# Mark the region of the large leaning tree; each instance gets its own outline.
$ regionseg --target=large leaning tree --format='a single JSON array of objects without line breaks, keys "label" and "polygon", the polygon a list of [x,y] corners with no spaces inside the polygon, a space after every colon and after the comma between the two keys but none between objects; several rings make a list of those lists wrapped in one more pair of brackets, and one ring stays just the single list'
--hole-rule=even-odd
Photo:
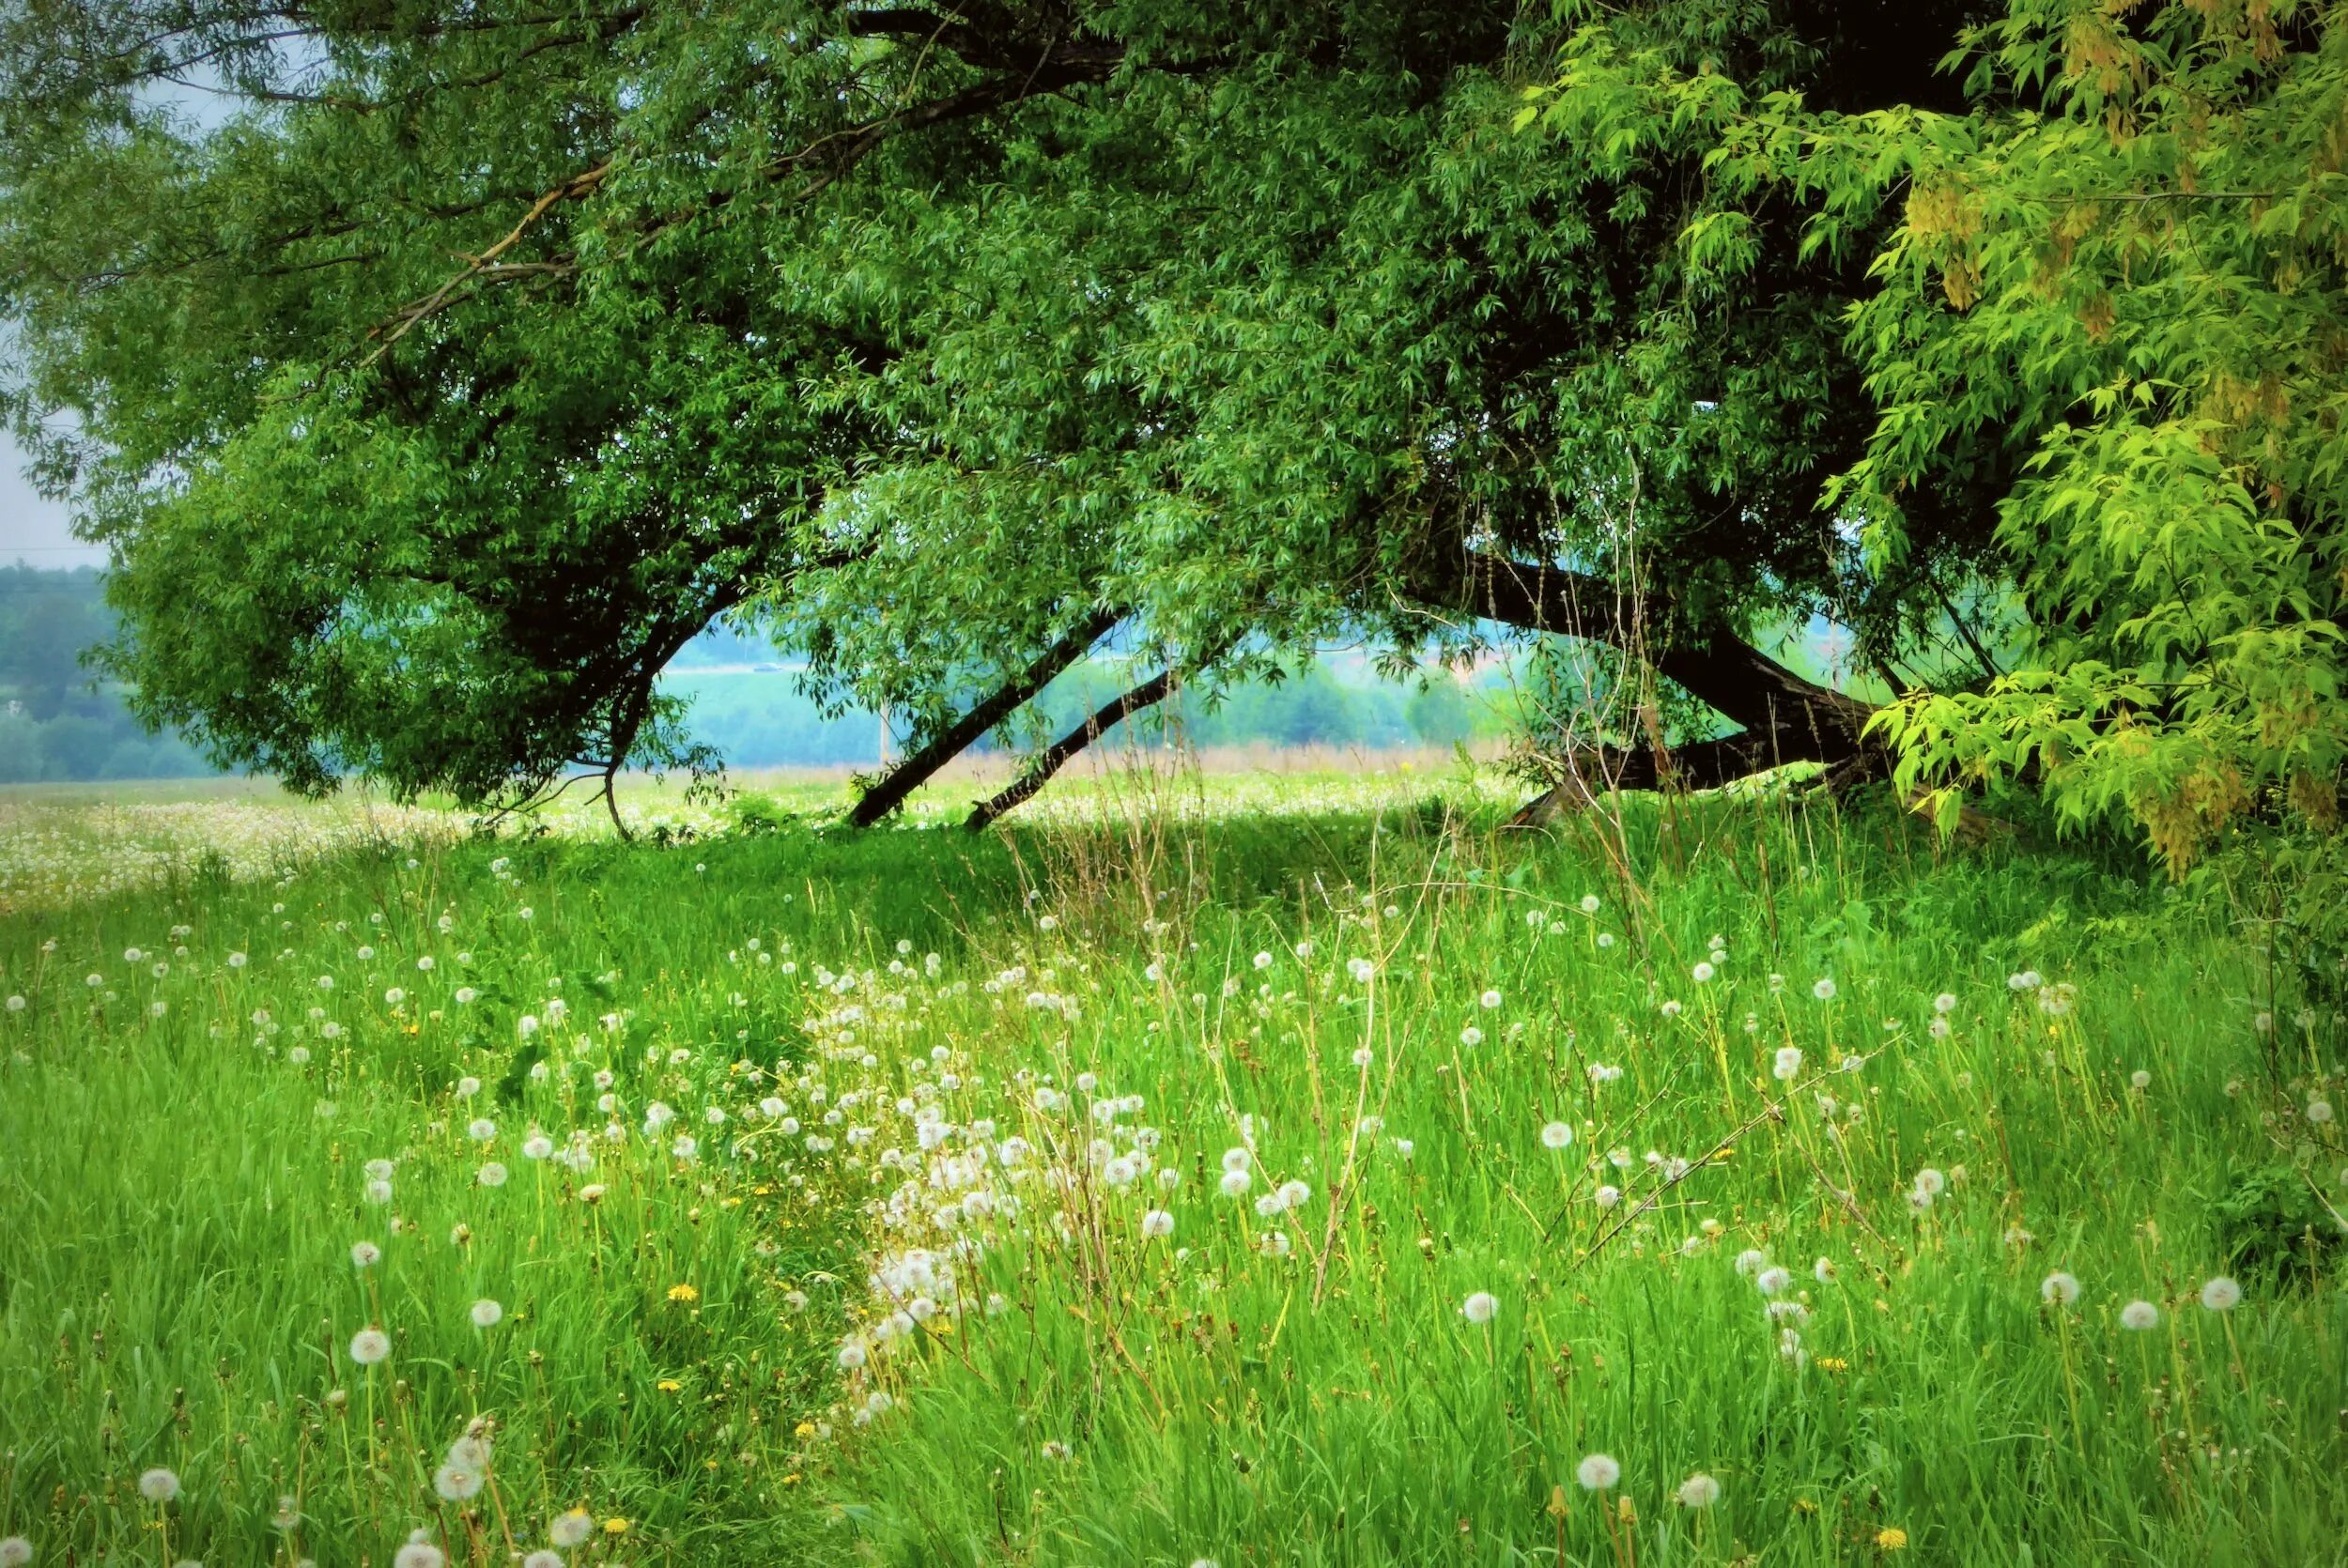
[{"label": "large leaning tree", "polygon": [[[181,726],[223,761],[320,790],[349,772],[481,801],[530,797],[570,770],[696,760],[655,677],[713,619],[760,627],[803,657],[820,696],[883,708],[913,730],[909,756],[857,809],[872,821],[1119,627],[1146,679],[1045,753],[1022,784],[1178,682],[1244,676],[1341,633],[1410,655],[1517,629],[1588,639],[1655,672],[1718,716],[1667,760],[1631,732],[1594,758],[1614,783],[1712,782],[1794,759],[1860,775],[1891,765],[1869,707],[1801,678],[1765,652],[1769,630],[1831,614],[1885,668],[1976,588],[2015,575],[1999,530],[2037,453],[1988,414],[1947,423],[1896,476],[1881,428],[1888,385],[1853,327],[1910,230],[1892,158],[1844,133],[2037,115],[2044,76],[1946,69],[1949,51],[1992,38],[2004,8],[1953,0],[1638,0],[1610,8],[1410,0],[1146,0],[887,5],[795,0],[26,0],[0,20],[0,289],[11,412],[90,537],[111,546],[121,635],[102,654],[151,719]],[[1870,549],[1876,500],[1896,495],[1898,549]]]}]

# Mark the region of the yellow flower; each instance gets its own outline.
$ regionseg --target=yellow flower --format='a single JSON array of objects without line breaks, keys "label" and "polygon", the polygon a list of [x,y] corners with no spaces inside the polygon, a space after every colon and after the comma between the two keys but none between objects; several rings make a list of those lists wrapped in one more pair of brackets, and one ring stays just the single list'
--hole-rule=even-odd
[{"label": "yellow flower", "polygon": [[624,1517],[614,1516],[605,1519],[602,1530],[609,1535],[616,1536],[625,1534],[629,1529],[629,1521]]},{"label": "yellow flower", "polygon": [[793,1486],[798,1484],[802,1478],[800,1472],[789,1472],[782,1479],[782,1485]]},{"label": "yellow flower", "polygon": [[680,1381],[673,1379],[661,1379],[657,1383],[657,1387],[660,1391],[673,1393],[681,1391],[682,1385]]},{"label": "yellow flower", "polygon": [[1815,1363],[1821,1370],[1831,1373],[1839,1373],[1848,1370],[1848,1361],[1843,1358],[1823,1356],[1815,1359]]},{"label": "yellow flower", "polygon": [[687,1303],[697,1301],[701,1294],[696,1287],[688,1284],[678,1284],[670,1287],[667,1293],[668,1299],[672,1301]]},{"label": "yellow flower", "polygon": [[1895,1527],[1886,1527],[1876,1533],[1875,1544],[1878,1548],[1887,1551],[1895,1551],[1905,1548],[1908,1540],[1907,1532],[1902,1529]]},{"label": "yellow flower", "polygon": [[1816,1505],[1812,1499],[1805,1498],[1798,1498],[1793,1505],[1797,1512],[1805,1514],[1811,1514],[1816,1512]]},{"label": "yellow flower", "polygon": [[812,1437],[816,1432],[816,1428],[812,1422],[803,1420],[794,1428],[794,1437],[801,1438]]}]

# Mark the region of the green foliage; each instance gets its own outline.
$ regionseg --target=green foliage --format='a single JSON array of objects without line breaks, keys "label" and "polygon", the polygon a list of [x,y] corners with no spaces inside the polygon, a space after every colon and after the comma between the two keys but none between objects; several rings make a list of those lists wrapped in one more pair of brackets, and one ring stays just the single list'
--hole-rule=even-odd
[{"label": "green foliage", "polygon": [[1918,100],[1859,113],[1643,44],[1643,21],[1598,21],[1577,36],[1532,115],[1569,146],[1599,145],[1629,158],[1662,144],[1702,161],[1708,198],[1679,232],[1692,289],[1718,293],[1754,286],[1769,235],[1795,236],[1811,266],[1866,274],[1843,314],[1846,347],[1863,370],[1873,426],[1862,453],[1828,485],[1826,501],[1863,532],[1870,571],[1893,583],[1938,540],[1953,502],[1993,512],[2000,567],[2019,591],[2032,636],[2022,664],[1981,690],[1918,691],[1881,715],[1907,786],[1935,786],[1952,813],[1963,790],[2023,776],[2042,784],[2070,823],[2132,818],[2174,869],[2187,866],[2225,826],[2254,813],[2294,812],[2327,833],[2337,822],[2348,715],[2342,698],[2343,402],[2340,322],[2348,312],[2341,106],[2348,99],[2348,11],[2319,0],[2110,7],[2085,0],[2015,0],[1953,36],[1941,80],[1966,92],[1958,105]]},{"label": "green foliage", "polygon": [[2231,1267],[2251,1278],[2307,1286],[2320,1278],[2329,1255],[2343,1243],[2343,1226],[2312,1188],[2305,1172],[2287,1164],[2274,1164],[2244,1172],[2211,1200],[2211,1214]]},{"label": "green foliage", "polygon": [[[1104,609],[1124,615],[1137,659],[1179,663],[1200,685],[1269,670],[1337,634],[1413,655],[1490,637],[1467,611],[1472,560],[1561,563],[1665,599],[1658,639],[1835,613],[1892,639],[1979,548],[1990,515],[1953,513],[1897,584],[1870,585],[1815,500],[1860,454],[1864,396],[1840,318],[1853,281],[1807,269],[1790,238],[1740,239],[1753,281],[1734,298],[1707,289],[1677,240],[1701,190],[1685,151],[1610,131],[1552,145],[1511,133],[1523,60],[1541,57],[1583,15],[1444,4],[1081,3],[972,15],[802,1],[577,9],[514,0],[268,12],[228,0],[102,0],[15,11],[0,26],[0,315],[11,323],[10,407],[91,535],[116,547],[123,629],[107,656],[151,718],[182,726],[219,759],[319,790],[348,771],[472,799],[531,794],[576,762],[695,761],[652,678],[713,617],[772,630],[826,706],[888,712],[922,734]],[[1933,78],[1915,48],[1891,49],[1818,0],[1669,8],[1650,44],[1674,60],[1733,57],[1769,86],[1860,108]],[[1933,52],[1964,8],[1937,0],[1911,20]]]}]

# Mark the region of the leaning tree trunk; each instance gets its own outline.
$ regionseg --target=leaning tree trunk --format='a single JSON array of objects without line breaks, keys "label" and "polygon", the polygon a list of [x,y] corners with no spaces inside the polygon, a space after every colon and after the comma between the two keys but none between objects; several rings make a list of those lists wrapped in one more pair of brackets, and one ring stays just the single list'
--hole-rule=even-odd
[{"label": "leaning tree trunk", "polygon": [[1583,572],[1471,553],[1459,568],[1426,584],[1420,596],[1429,603],[1525,629],[1583,638],[1648,657],[1655,669],[1737,725],[1739,732],[1676,749],[1593,747],[1567,758],[1568,777],[1519,812],[1519,821],[1537,821],[1571,800],[1613,789],[1710,787],[1791,761],[1823,762],[1839,786],[1889,772],[1890,753],[1864,730],[1874,706],[1807,680],[1725,628],[1680,628],[1658,650],[1645,647],[1638,623],[1624,617],[1613,584]]},{"label": "leaning tree trunk", "polygon": [[1078,659],[1122,618],[1120,610],[1100,609],[1043,653],[1018,674],[938,731],[862,793],[848,819],[855,827],[869,827],[897,808],[909,794],[966,748],[989,732]]},{"label": "leaning tree trunk", "polygon": [[1069,760],[1120,722],[1166,698],[1176,671],[1170,667],[1104,704],[1035,759],[1012,784],[976,807],[965,824],[971,833],[981,832],[1002,815],[1035,795]]}]

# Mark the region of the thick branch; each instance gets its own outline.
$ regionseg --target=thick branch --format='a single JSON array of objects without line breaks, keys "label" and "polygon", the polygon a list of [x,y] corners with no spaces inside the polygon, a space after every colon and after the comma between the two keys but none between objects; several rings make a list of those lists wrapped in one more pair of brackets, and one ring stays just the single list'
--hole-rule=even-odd
[{"label": "thick branch", "polygon": [[908,795],[959,754],[996,727],[1081,656],[1122,617],[1117,610],[1101,609],[1051,647],[1018,674],[937,732],[860,796],[848,820],[857,827],[869,827],[897,808]]},{"label": "thick branch", "polygon": [[1123,719],[1162,700],[1170,691],[1174,671],[1170,667],[1104,704],[1032,761],[1017,780],[987,801],[978,804],[965,825],[972,833],[983,831],[993,822],[1035,795],[1069,760]]},{"label": "thick branch", "polygon": [[[901,134],[946,122],[978,117],[999,107],[1084,83],[1106,81],[1123,61],[1122,49],[1078,41],[1051,45],[1024,66],[969,87],[820,136],[801,148],[764,163],[755,171],[758,184],[773,184],[803,171],[809,176],[793,196],[808,200],[838,181],[874,150]],[[474,284],[527,275],[571,275],[579,268],[576,256],[566,255],[525,266],[494,265],[533,227],[564,201],[582,200],[600,189],[613,162],[610,158],[558,185],[539,198],[506,237],[433,291],[401,308],[367,334],[380,341],[374,359],[413,328],[471,293]],[[633,240],[641,245],[669,229],[721,210],[742,192],[718,191],[698,205],[652,220]]]}]

